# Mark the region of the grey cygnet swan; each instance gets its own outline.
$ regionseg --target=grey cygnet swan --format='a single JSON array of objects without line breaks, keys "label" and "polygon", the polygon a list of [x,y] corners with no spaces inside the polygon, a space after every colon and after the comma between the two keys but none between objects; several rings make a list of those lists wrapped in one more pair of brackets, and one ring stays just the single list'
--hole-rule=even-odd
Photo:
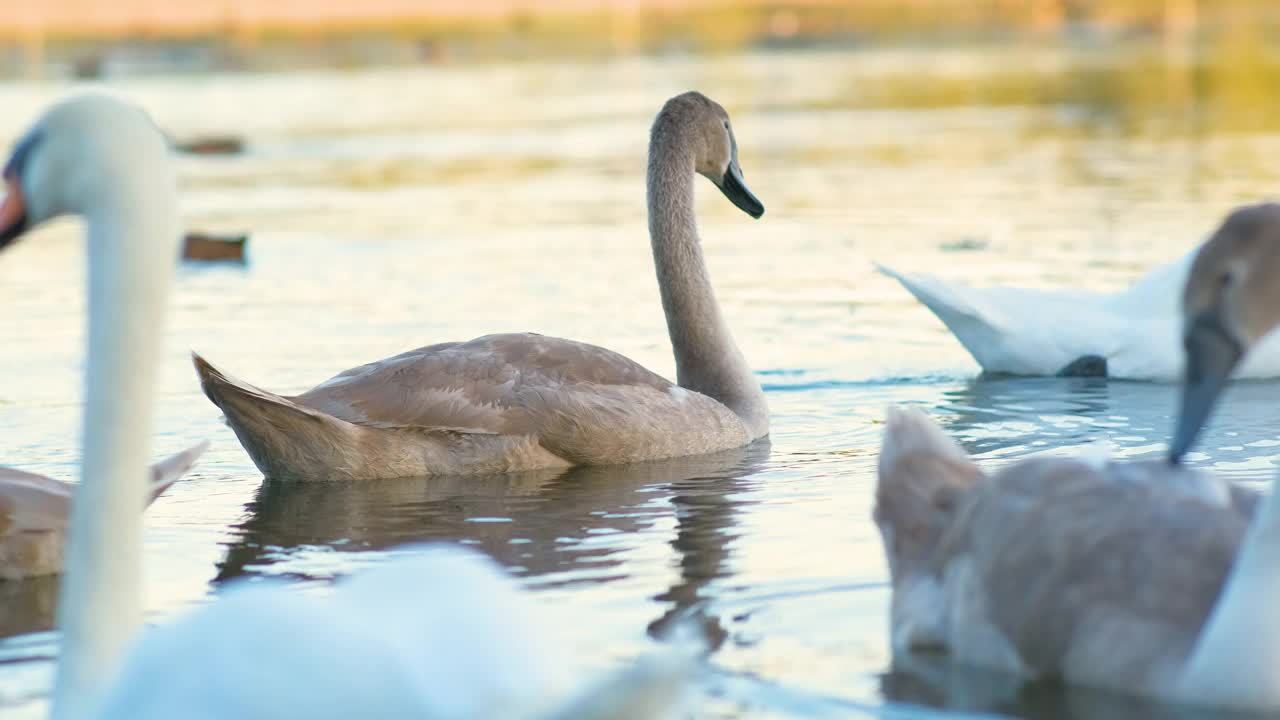
[{"label": "grey cygnet swan", "polygon": [[660,291],[676,362],[677,385],[617,353],[593,345],[530,333],[489,335],[468,341],[432,345],[345,371],[309,391],[291,397],[274,394],[235,379],[196,355],[195,364],[206,394],[219,408],[258,468],[268,477],[296,479],[350,479],[514,471],[560,466],[616,464],[713,452],[745,445],[769,433],[766,398],[727,328],[713,293],[695,223],[693,177],[698,173],[710,179],[737,207],[757,218],[765,209],[744,184],[728,114],[719,104],[694,91],[669,99],[652,126],[647,187],[650,235]]}]

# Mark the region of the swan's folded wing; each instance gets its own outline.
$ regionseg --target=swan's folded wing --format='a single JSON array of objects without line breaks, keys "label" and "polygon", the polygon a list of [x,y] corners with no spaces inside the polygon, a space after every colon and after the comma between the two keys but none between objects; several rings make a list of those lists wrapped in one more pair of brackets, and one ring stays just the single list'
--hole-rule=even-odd
[{"label": "swan's folded wing", "polygon": [[0,467],[0,534],[9,534],[21,532],[61,532],[66,530],[69,519],[71,495],[71,486],[51,478],[10,468]]},{"label": "swan's folded wing", "polygon": [[[68,528],[74,486],[52,478],[7,467],[0,467],[0,534],[18,532],[63,532]],[[152,465],[150,470],[148,503],[154,500],[187,472],[208,446],[208,442],[204,442]]]},{"label": "swan's folded wing", "polygon": [[1128,690],[1166,690],[1190,651],[1217,598],[1248,524],[1247,506],[1230,495],[1221,502],[1209,502],[1195,494],[1165,491],[1154,474],[1140,481],[1117,477],[1121,464],[1102,469],[1059,457],[1028,460],[1005,469],[970,494],[936,558],[936,571],[946,579],[952,651],[965,658],[981,657],[985,650],[969,627],[993,627],[1033,675],[1064,676],[1068,681]]},{"label": "swan's folded wing", "polygon": [[458,429],[467,432],[530,434],[536,430],[549,397],[565,396],[585,386],[639,388],[668,392],[673,384],[620,354],[596,346],[533,334],[504,334],[481,337],[467,342],[432,345],[348,370],[291,400],[355,424],[386,427],[403,426]]}]

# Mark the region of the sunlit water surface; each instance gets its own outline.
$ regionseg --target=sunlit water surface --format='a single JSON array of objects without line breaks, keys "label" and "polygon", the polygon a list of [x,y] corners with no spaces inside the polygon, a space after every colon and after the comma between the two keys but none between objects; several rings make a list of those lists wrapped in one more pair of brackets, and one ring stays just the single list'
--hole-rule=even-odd
[{"label": "sunlit water surface", "polygon": [[[1108,439],[1125,458],[1159,454],[1171,425],[1173,387],[1101,380],[976,379],[977,367],[930,313],[871,267],[873,259],[971,282],[1113,290],[1194,246],[1231,205],[1265,196],[1274,187],[1280,138],[1263,131],[1168,130],[1161,119],[1198,110],[1196,92],[1163,77],[1135,111],[1122,92],[1093,107],[1031,98],[985,105],[981,93],[956,101],[894,105],[895,88],[1017,71],[1063,80],[1087,62],[1091,76],[1128,78],[1129,60],[1001,52],[822,52],[687,59],[131,80],[116,83],[177,137],[227,131],[244,133],[250,148],[241,158],[181,158],[185,215],[193,229],[253,232],[248,266],[183,266],[171,317],[155,440],[157,457],[207,438],[213,445],[196,470],[146,514],[146,604],[154,621],[210,598],[229,577],[284,576],[307,588],[386,559],[400,543],[458,540],[493,554],[542,600],[575,607],[583,650],[605,666],[640,652],[649,634],[680,612],[697,615],[716,646],[700,694],[711,717],[910,716],[938,707],[1041,717],[1159,716],[1161,710],[1048,689],[1016,692],[1001,681],[931,666],[890,674],[887,571],[871,512],[881,418],[891,402],[923,405],[988,466]],[[642,191],[648,123],[667,95],[698,87],[722,101],[733,115],[746,177],[769,211],[753,222],[700,181],[698,203],[704,244],[723,309],[767,393],[772,415],[771,441],[716,457],[507,477],[407,479],[359,484],[266,484],[198,388],[187,354],[191,348],[267,389],[296,393],[346,367],[420,345],[495,331],[532,330],[607,345],[672,378],[674,373],[649,256]],[[4,463],[65,478],[77,477],[82,358],[82,250],[73,224],[36,233],[0,258],[0,420]],[[57,643],[51,628],[57,582],[0,584],[0,714],[19,718],[43,715]],[[1280,385],[1259,383],[1230,396],[1194,460],[1259,484],[1274,472]],[[62,87],[0,87],[0,133],[12,137]]]}]

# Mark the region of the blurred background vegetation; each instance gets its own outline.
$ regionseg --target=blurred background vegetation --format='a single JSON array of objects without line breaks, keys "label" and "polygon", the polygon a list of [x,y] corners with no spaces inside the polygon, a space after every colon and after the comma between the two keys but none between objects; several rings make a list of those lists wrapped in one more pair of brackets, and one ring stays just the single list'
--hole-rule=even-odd
[{"label": "blurred background vegetation", "polygon": [[[1269,0],[414,0],[224,0],[200,3],[117,0],[106,4],[92,0],[0,0],[0,75],[15,78],[97,78],[154,73],[277,70],[459,63],[604,59],[631,55],[716,54],[817,50],[950,50],[925,72],[912,70],[857,89],[857,106],[910,108],[1021,105],[1072,107],[1126,133],[1253,132],[1280,127],[1280,107],[1271,99],[1280,85],[1280,62],[1275,43],[1280,25],[1280,2]],[[983,51],[966,59],[965,47]]]},{"label": "blurred background vegetation", "polygon": [[1085,44],[1146,37],[1179,41],[1191,36],[1210,42],[1256,43],[1275,31],[1280,5],[1270,0],[439,0],[223,0],[161,3],[154,0],[45,0],[0,0],[0,35],[6,42],[5,69],[11,73],[34,70],[31,64],[71,65],[89,72],[94,60],[132,49],[136,60],[253,68],[308,64],[351,65],[478,59],[612,55],[635,52],[722,51],[752,47],[1045,40]]}]

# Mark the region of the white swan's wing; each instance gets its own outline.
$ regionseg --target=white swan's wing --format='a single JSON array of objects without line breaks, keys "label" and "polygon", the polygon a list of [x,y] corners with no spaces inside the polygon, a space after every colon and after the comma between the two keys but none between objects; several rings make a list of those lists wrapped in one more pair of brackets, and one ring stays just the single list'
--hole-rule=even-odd
[{"label": "white swan's wing", "polygon": [[[1124,292],[1108,296],[1105,310],[1116,318],[1128,318],[1128,327],[1108,358],[1111,376],[1135,379],[1179,380],[1183,372],[1181,301],[1190,267],[1199,249],[1195,248],[1179,259],[1154,269]],[[1274,334],[1263,340],[1249,352],[1233,377],[1256,379],[1280,377],[1280,334]]]},{"label": "white swan's wing", "polygon": [[1107,306],[1111,312],[1135,318],[1150,317],[1180,317],[1182,294],[1192,262],[1199,251],[1197,246],[1178,259],[1155,267],[1136,281],[1126,290],[1107,296]]},{"label": "white swan's wing", "polygon": [[[1108,464],[1102,468],[1063,458],[1036,458],[1017,463],[971,486],[959,500],[931,508],[921,501],[877,506],[877,520],[886,527],[886,552],[895,552],[889,539],[921,525],[921,516],[946,525],[945,531],[926,535],[937,543],[914,554],[928,562],[893,566],[896,610],[900,584],[907,572],[933,581],[933,635],[925,637],[961,661],[1025,675],[1059,677],[1073,683],[1156,694],[1169,692],[1217,598],[1255,505],[1251,493],[1238,493],[1211,477],[1172,477],[1181,473],[1162,462]],[[892,456],[880,467],[880,495],[907,497],[913,480],[908,467]],[[934,486],[966,487],[966,482],[934,478]],[[946,459],[955,451],[939,442],[934,455]],[[903,432],[900,422],[886,428],[886,439]],[[911,455],[918,464],[930,457],[925,449]]]},{"label": "white swan's wing", "polygon": [[[1107,375],[1123,379],[1178,380],[1182,371],[1180,303],[1182,291],[1196,248],[1178,260],[1156,267],[1123,292],[1111,294],[1007,288],[972,288],[924,274],[903,273],[878,265],[881,272],[897,280],[946,324],[985,371],[1026,375],[1054,375],[1081,357],[1095,356],[1107,359]],[[1239,377],[1263,377],[1280,375],[1280,337],[1256,353],[1241,371]]]},{"label": "white swan's wing", "polygon": [[921,273],[903,273],[881,265],[876,266],[881,272],[895,279],[943,322],[985,371],[1023,375],[1053,375],[1083,356],[1109,356],[1118,337],[1116,319],[1104,311],[1106,296],[1090,293],[1009,288],[974,288]]},{"label": "white swan's wing", "polygon": [[1274,332],[1264,338],[1248,352],[1233,376],[1238,379],[1266,379],[1280,377],[1280,333]]},{"label": "white swan's wing", "polygon": [[560,628],[487,558],[458,547],[406,548],[408,554],[338,584],[331,594],[301,593],[275,583],[244,583],[228,588],[224,596],[172,622],[146,631],[132,648],[118,681],[96,717],[153,720],[172,718],[266,720],[286,715],[317,720],[371,717],[459,720],[545,718],[566,702],[583,682],[580,669],[557,637]]}]

